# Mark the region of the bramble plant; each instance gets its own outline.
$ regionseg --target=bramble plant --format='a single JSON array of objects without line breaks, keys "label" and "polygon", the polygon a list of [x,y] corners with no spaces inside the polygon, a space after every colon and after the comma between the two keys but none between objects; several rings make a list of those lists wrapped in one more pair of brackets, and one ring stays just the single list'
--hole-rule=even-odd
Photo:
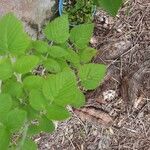
[{"label": "bramble plant", "polygon": [[[73,0],[69,1],[64,1],[65,5],[64,3],[64,8],[61,6],[63,9],[64,10],[60,9],[60,15],[62,10],[65,15],[67,13],[69,17],[69,21],[71,24],[72,25],[76,25],[86,23],[91,23],[94,17],[93,17],[95,13],[96,9],[97,8],[101,8],[106,11],[109,15],[114,16],[116,16],[120,7],[121,7],[123,0],[85,0]],[[61,0],[60,0],[61,4],[63,1]],[[63,5],[62,3],[61,5]]]},{"label": "bramble plant", "polygon": [[38,40],[34,42],[23,30],[23,25],[13,14],[9,13],[0,19],[0,94],[0,150],[14,149],[21,150],[36,150],[37,148],[36,144],[31,139],[31,137],[41,132],[52,132],[55,128],[53,121],[58,121],[66,119],[71,116],[66,107],[69,105],[75,108],[83,106],[85,102],[84,90],[92,90],[99,86],[106,72],[106,67],[101,64],[90,63],[91,59],[96,55],[96,50],[90,47],[89,46],[89,42],[93,32],[94,24],[85,24],[76,26],[69,31],[69,24],[67,14],[57,18],[45,27],[44,32],[47,40],[43,41]]}]

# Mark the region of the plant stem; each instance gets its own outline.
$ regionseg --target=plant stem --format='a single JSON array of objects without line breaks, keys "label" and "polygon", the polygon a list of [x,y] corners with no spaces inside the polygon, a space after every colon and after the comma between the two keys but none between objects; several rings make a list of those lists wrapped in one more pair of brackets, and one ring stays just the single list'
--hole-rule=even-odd
[{"label": "plant stem", "polygon": [[18,145],[17,149],[15,150],[22,150],[22,148],[26,139],[28,128],[28,124],[26,124],[24,128],[22,138],[19,144]]}]

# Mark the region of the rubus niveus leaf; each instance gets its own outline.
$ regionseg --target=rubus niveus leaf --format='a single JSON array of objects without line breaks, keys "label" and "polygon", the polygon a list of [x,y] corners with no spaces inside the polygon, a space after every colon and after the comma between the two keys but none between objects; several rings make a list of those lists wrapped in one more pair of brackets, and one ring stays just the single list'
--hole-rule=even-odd
[{"label": "rubus niveus leaf", "polygon": [[45,34],[48,39],[57,43],[63,43],[68,40],[69,36],[69,27],[68,16],[66,15],[62,15],[62,16],[57,18],[53,21],[50,22],[46,27],[44,31]]},{"label": "rubus niveus leaf", "polygon": [[30,91],[29,98],[30,105],[36,110],[45,110],[45,108],[47,104],[48,103],[43,94],[40,90],[39,90],[34,89]]},{"label": "rubus niveus leaf", "polygon": [[9,59],[2,58],[1,60],[0,58],[0,80],[5,80],[9,78],[13,75],[13,70],[12,65]]},{"label": "rubus niveus leaf", "polygon": [[59,106],[54,104],[51,104],[51,105],[47,107],[47,114],[46,115],[48,119],[53,120],[62,120],[66,119],[70,117],[70,114],[66,108],[64,107]]},{"label": "rubus niveus leaf", "polygon": [[18,20],[13,14],[9,13],[10,14],[7,14],[0,19],[0,54],[2,50],[3,51],[7,52],[8,51],[15,53],[24,53],[27,48],[28,47],[30,42],[29,38],[25,32],[23,30],[23,26],[21,22],[21,21]]},{"label": "rubus niveus leaf", "polygon": [[10,139],[10,134],[6,128],[5,126],[1,125],[0,126],[0,149],[3,150],[8,150]]},{"label": "rubus niveus leaf", "polygon": [[42,116],[36,120],[39,122],[37,124],[33,124],[29,126],[28,133],[30,135],[35,135],[39,133],[39,132],[43,132],[50,133],[54,131],[55,127],[52,121],[47,118],[48,117]]},{"label": "rubus niveus leaf", "polygon": [[23,56],[17,59],[14,65],[14,68],[17,73],[23,74],[31,71],[37,66],[39,62],[39,58],[37,56],[31,55],[27,55],[29,56]]},{"label": "rubus niveus leaf", "polygon": [[98,5],[109,13],[110,15],[115,16],[116,16],[119,9],[120,8],[123,1],[124,0],[94,0],[97,5]]},{"label": "rubus niveus leaf", "polygon": [[81,49],[79,53],[80,59],[80,61],[82,64],[90,62],[94,56],[95,56],[97,51],[96,50],[96,49],[88,47],[86,48],[82,50]]},{"label": "rubus niveus leaf", "polygon": [[8,113],[12,106],[12,99],[10,95],[9,94],[5,94],[1,93],[0,96],[0,122],[3,122],[5,120],[7,113]]},{"label": "rubus niveus leaf", "polygon": [[42,54],[47,52],[48,51],[48,47],[49,47],[47,43],[43,41],[37,40],[38,41],[33,41],[32,44],[32,48],[36,50],[37,52],[42,53]]},{"label": "rubus niveus leaf", "polygon": [[44,83],[43,88],[43,92],[46,98],[52,101],[53,101],[59,105],[63,105],[63,106],[71,103],[72,99],[70,98],[75,95],[75,91],[77,87],[76,84],[76,78],[73,72],[69,71],[64,71],[60,73],[57,73],[59,74],[49,76],[46,82]]},{"label": "rubus niveus leaf", "polygon": [[49,48],[49,55],[52,57],[56,58],[60,58],[64,57],[68,55],[68,53],[64,48],[57,46],[52,46],[50,47]]},{"label": "rubus niveus leaf", "polygon": [[16,108],[16,109],[10,111],[7,116],[6,121],[7,128],[10,128],[8,129],[12,131],[15,132],[21,129],[21,128],[24,124],[27,118],[27,114],[26,111]]},{"label": "rubus niveus leaf", "polygon": [[20,98],[22,96],[23,92],[23,88],[21,83],[14,80],[8,80],[3,84],[2,85],[2,92],[4,93],[8,93],[13,97]]},{"label": "rubus niveus leaf", "polygon": [[93,33],[94,25],[92,24],[83,24],[81,25],[75,26],[75,27],[71,29],[70,35],[70,39],[77,47],[82,49],[83,48],[87,47],[88,43],[89,43]]},{"label": "rubus niveus leaf", "polygon": [[87,90],[91,90],[94,89],[99,86],[99,85],[104,77],[105,73],[106,73],[106,69],[105,65],[99,64],[95,64],[89,63],[91,64],[86,64],[80,67],[79,70],[78,74],[81,80],[81,85],[85,87]]},{"label": "rubus niveus leaf", "polygon": [[44,82],[44,78],[43,78],[39,76],[36,76],[32,75],[30,76],[26,76],[28,77],[24,78],[23,83],[24,88],[27,90],[38,89],[42,89],[42,86]]},{"label": "rubus niveus leaf", "polygon": [[21,148],[21,150],[37,150],[38,148],[35,142],[34,142],[30,139],[26,139]]},{"label": "rubus niveus leaf", "polygon": [[48,71],[52,73],[57,73],[61,71],[61,68],[59,64],[55,59],[49,58],[47,60],[43,62],[43,64],[47,71]]}]

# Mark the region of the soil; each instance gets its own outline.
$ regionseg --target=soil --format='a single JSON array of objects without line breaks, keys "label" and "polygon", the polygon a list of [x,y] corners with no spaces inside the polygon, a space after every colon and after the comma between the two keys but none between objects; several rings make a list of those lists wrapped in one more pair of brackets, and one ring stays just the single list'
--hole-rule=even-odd
[{"label": "soil", "polygon": [[102,85],[97,88],[96,90],[87,92],[87,104],[81,109],[72,110],[73,117],[66,121],[59,123],[56,131],[52,134],[40,134],[35,140],[38,144],[40,150],[150,150],[150,4],[149,0],[134,0],[132,1],[126,1],[116,18],[112,18],[102,11],[97,11],[94,21],[95,25],[95,31],[92,39],[91,40],[91,46],[98,49],[98,54],[93,61],[97,63],[102,63],[107,65],[107,73]]}]

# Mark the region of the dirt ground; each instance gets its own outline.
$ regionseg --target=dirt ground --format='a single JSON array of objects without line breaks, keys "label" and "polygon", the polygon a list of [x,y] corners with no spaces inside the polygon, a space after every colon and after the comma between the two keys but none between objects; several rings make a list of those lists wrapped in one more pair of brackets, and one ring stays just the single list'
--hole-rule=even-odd
[{"label": "dirt ground", "polygon": [[101,11],[97,11],[94,21],[95,25],[95,30],[93,38],[91,40],[91,46],[92,46],[98,49],[98,55],[93,61],[106,64],[108,68],[107,74],[101,86],[94,91],[87,92],[87,102],[85,107],[77,110],[72,111],[73,117],[67,121],[59,123],[56,131],[52,134],[40,134],[35,140],[39,145],[39,150],[150,150],[150,0],[133,0],[126,2],[116,18],[112,18]]}]

